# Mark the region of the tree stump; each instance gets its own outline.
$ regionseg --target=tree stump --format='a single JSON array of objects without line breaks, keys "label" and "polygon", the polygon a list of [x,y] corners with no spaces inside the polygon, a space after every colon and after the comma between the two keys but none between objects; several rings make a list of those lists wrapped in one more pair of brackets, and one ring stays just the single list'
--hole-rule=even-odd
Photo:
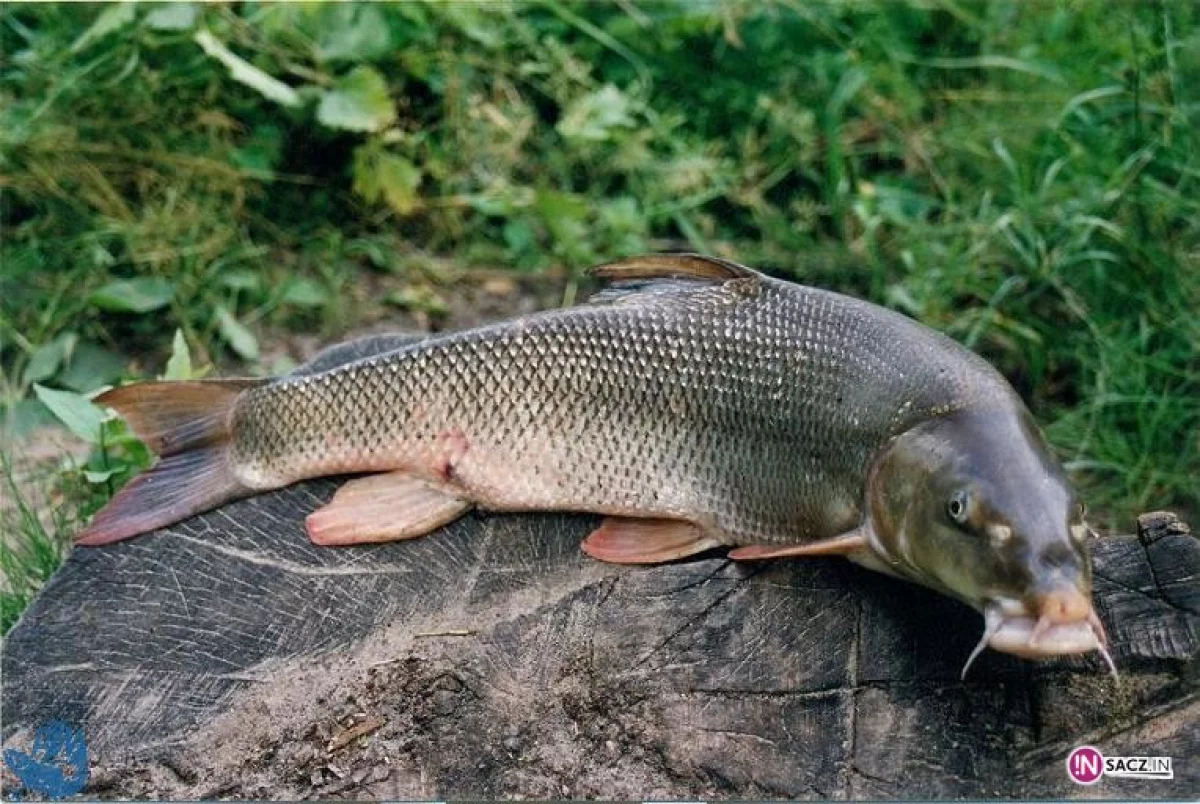
[{"label": "tree stump", "polygon": [[[892,797],[1196,797],[1200,790],[1200,703],[1197,699],[1197,624],[1200,620],[1200,543],[1170,514],[1147,515],[1140,534],[1095,540],[1096,596],[1122,676],[1114,681],[1091,656],[1035,664],[988,652],[961,683],[958,671],[981,630],[980,617],[956,602],[833,559],[742,565],[717,555],[645,569],[589,561],[577,548],[596,518],[552,515],[470,515],[425,540],[337,550],[312,547],[303,535],[302,517],[331,495],[337,483],[325,479],[236,503],[157,533],[104,549],[76,550],[7,638],[3,660],[5,746],[26,747],[37,725],[56,719],[83,726],[90,755],[89,794],[118,797],[384,797],[869,798]],[[1170,755],[1176,763],[1174,781],[1103,779],[1093,787],[1076,787],[1065,775],[1064,756],[1080,743],[1117,755]]]},{"label": "tree stump", "polygon": [[[37,728],[56,719],[82,728],[89,755],[88,796],[171,798],[626,798],[633,799],[981,797],[1200,798],[1200,636],[1200,543],[1173,514],[1145,514],[1137,535],[1094,539],[1095,597],[1122,677],[1113,680],[1093,655],[1036,664],[986,651],[963,682],[959,670],[982,631],[981,617],[957,602],[832,558],[738,565],[716,552],[668,565],[628,568],[591,561],[577,547],[598,519],[590,516],[471,514],[423,540],[343,549],[316,548],[304,536],[303,517],[331,496],[338,482],[327,478],[241,501],[146,536],[100,549],[75,551],[5,640],[2,709],[5,747],[27,753]],[[1085,743],[1109,755],[1166,755],[1175,758],[1172,782],[1104,778],[1088,788],[1070,782],[1063,762],[1071,748]],[[5,771],[6,792],[20,787]]]}]

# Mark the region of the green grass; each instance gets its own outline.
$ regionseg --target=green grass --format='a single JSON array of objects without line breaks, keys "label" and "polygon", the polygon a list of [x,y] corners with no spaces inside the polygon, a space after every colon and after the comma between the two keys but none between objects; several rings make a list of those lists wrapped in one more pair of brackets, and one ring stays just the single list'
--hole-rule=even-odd
[{"label": "green grass", "polygon": [[63,560],[67,551],[69,528],[65,515],[60,512],[50,515],[48,523],[40,517],[29,497],[30,490],[18,485],[10,457],[0,449],[0,484],[3,488],[5,505],[0,508],[0,530],[3,540],[0,544],[0,634],[6,633],[37,592]]},{"label": "green grass", "polygon": [[[583,4],[550,1],[515,4],[239,5],[235,7],[5,6],[0,21],[0,189],[4,191],[0,292],[0,392],[13,430],[47,420],[32,385],[82,392],[160,367],[178,327],[202,361],[240,372],[270,372],[259,346],[291,331],[335,339],[385,293],[398,300],[436,297],[443,262],[534,273],[563,268],[573,277],[591,263],[646,250],[689,248],[718,254],[890,305],[952,335],[991,359],[1024,395],[1083,490],[1099,528],[1128,530],[1137,511],[1171,507],[1196,516],[1200,470],[1200,162],[1195,145],[1200,124],[1200,9],[1187,2],[662,2]],[[232,77],[230,53],[246,61]]]}]

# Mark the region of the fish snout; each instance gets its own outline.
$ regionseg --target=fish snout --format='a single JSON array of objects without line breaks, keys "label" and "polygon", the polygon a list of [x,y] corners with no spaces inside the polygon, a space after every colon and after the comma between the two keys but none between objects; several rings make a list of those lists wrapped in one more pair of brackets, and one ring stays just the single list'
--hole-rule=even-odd
[{"label": "fish snout", "polygon": [[985,608],[985,631],[962,671],[963,676],[984,647],[1026,658],[1049,658],[1064,655],[1097,651],[1115,677],[1117,671],[1107,647],[1107,637],[1103,626],[1087,595],[1078,589],[1057,589],[1038,597],[1036,607],[1016,600],[997,600]]},{"label": "fish snout", "polygon": [[1087,619],[1092,610],[1091,600],[1081,591],[1075,588],[1058,588],[1036,597],[1029,609],[1038,613],[1039,619],[1051,624],[1061,624],[1081,621]]},{"label": "fish snout", "polygon": [[1046,658],[1070,654],[1098,651],[1112,672],[1117,673],[1107,650],[1107,639],[1104,628],[1093,606],[1089,595],[1081,588],[1057,584],[1048,590],[1033,595],[1022,601],[1010,600],[1007,605],[998,603],[985,610],[987,625],[984,636],[972,657],[986,644],[996,650],[1028,658]]}]

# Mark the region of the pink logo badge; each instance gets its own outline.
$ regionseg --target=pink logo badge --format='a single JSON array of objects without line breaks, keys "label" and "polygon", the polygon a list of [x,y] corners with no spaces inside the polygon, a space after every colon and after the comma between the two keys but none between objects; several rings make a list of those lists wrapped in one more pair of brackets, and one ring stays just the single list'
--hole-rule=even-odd
[{"label": "pink logo badge", "polygon": [[1090,746],[1081,746],[1072,750],[1066,761],[1067,773],[1073,781],[1082,785],[1090,785],[1096,783],[1103,774],[1104,758],[1100,751]]}]

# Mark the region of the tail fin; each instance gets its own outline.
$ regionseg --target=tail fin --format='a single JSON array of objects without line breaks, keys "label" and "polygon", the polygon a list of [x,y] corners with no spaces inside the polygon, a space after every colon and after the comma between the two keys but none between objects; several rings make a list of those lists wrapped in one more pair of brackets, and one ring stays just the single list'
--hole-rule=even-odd
[{"label": "tail fin", "polygon": [[160,528],[250,493],[236,478],[228,464],[227,447],[232,435],[231,414],[235,402],[242,391],[268,381],[235,379],[201,381],[140,383],[113,389],[98,397],[96,403],[116,408],[140,439],[162,458],[154,467],[128,482],[77,537],[76,544],[92,546],[106,544]]}]

